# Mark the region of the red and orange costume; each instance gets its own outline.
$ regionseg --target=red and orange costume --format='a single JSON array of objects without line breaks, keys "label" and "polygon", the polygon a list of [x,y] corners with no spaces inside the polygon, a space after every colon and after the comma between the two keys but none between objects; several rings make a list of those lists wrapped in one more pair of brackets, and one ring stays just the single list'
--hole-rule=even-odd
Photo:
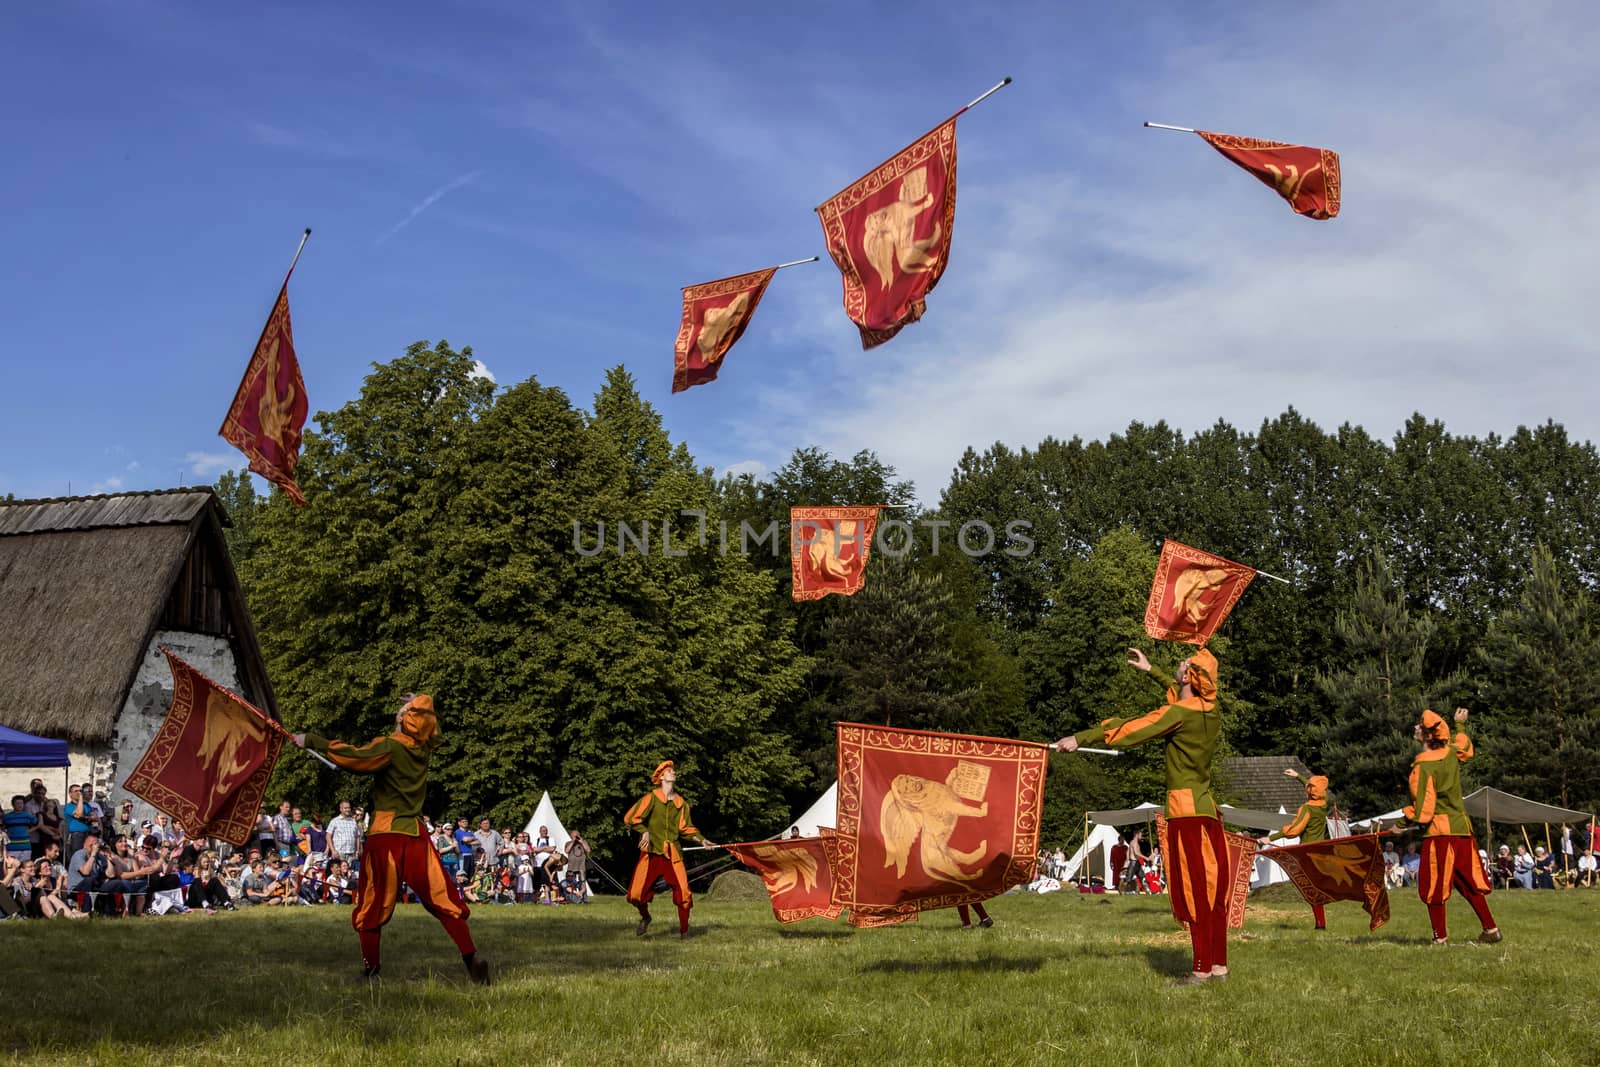
[{"label": "red and orange costume", "polygon": [[1211,765],[1221,732],[1221,719],[1216,707],[1218,661],[1210,651],[1202,648],[1191,656],[1185,678],[1193,695],[1181,699],[1177,686],[1168,687],[1166,704],[1140,717],[1108,719],[1075,735],[1078,743],[1128,748],[1161,738],[1165,743],[1167,846],[1164,852],[1173,917],[1190,929],[1194,974],[1203,976],[1227,965],[1226,933],[1229,892],[1227,849],[1218,807],[1211,789]]},{"label": "red and orange costume", "polygon": [[1469,817],[1464,809],[1459,768],[1476,753],[1463,723],[1452,739],[1445,720],[1430,709],[1423,712],[1420,730],[1425,747],[1414,759],[1408,785],[1414,802],[1403,809],[1406,819],[1425,828],[1425,838],[1418,875],[1419,896],[1427,906],[1436,944],[1445,942],[1447,935],[1445,905],[1453,890],[1459,890],[1482,923],[1485,941],[1501,941],[1500,933],[1486,901],[1491,888],[1480,858]]},{"label": "red and orange costume", "polygon": [[641,843],[639,859],[628,888],[627,900],[636,907],[641,917],[637,929],[639,936],[644,935],[651,921],[648,905],[653,898],[655,881],[661,877],[668,882],[678,914],[680,937],[687,937],[692,898],[678,842],[683,836],[706,842],[693,824],[688,801],[674,792],[669,796],[660,786],[664,776],[675,773],[673,761],[667,760],[658,765],[652,775],[652,782],[658,786],[635,803],[624,816],[624,824],[631,831],[648,834],[648,843]]},{"label": "red and orange costume", "polygon": [[365,975],[371,978],[379,972],[381,930],[391,918],[402,883],[413,892],[428,912],[438,919],[457,946],[474,982],[488,982],[488,964],[478,957],[466,922],[471,912],[445,870],[431,840],[420,825],[431,754],[442,744],[431,697],[424,693],[411,698],[400,713],[395,731],[358,747],[307,733],[304,746],[323,754],[344,770],[376,776],[372,797],[372,819],[363,848],[352,923],[359,936]]},{"label": "red and orange costume", "polygon": [[[1293,820],[1278,831],[1269,835],[1269,841],[1290,837],[1298,837],[1301,844],[1327,840],[1327,793],[1329,782],[1327,776],[1315,775],[1306,780],[1306,800],[1299,808]],[[1316,930],[1326,930],[1326,917],[1324,904],[1311,904]]]}]

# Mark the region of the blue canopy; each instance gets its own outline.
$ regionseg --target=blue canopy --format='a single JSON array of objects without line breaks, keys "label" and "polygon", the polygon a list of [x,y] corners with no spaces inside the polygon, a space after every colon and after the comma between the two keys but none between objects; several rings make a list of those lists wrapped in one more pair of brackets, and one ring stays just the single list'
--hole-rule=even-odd
[{"label": "blue canopy", "polygon": [[0,767],[70,767],[67,742],[41,738],[0,725]]}]

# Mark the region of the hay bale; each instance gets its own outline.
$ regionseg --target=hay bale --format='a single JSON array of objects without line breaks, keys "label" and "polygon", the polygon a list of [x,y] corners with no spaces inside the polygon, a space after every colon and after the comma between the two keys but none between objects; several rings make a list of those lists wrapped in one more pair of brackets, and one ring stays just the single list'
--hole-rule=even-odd
[{"label": "hay bale", "polygon": [[747,870],[728,870],[715,877],[706,895],[706,899],[718,902],[740,902],[753,901],[766,902],[770,899],[761,877]]}]

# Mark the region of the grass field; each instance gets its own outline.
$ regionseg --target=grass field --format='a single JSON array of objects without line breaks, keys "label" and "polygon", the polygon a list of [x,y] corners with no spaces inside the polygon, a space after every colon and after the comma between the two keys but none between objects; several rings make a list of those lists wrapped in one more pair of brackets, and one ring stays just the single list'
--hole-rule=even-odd
[{"label": "grass field", "polygon": [[1507,939],[1494,947],[1473,944],[1477,924],[1460,901],[1450,903],[1454,944],[1434,948],[1415,891],[1395,892],[1392,922],[1372,935],[1354,903],[1330,906],[1330,931],[1315,935],[1308,912],[1282,885],[1251,907],[1245,930],[1231,940],[1228,983],[1190,989],[1173,984],[1188,965],[1187,937],[1173,924],[1163,897],[1013,896],[992,902],[996,928],[961,932],[953,912],[928,913],[915,925],[860,931],[818,920],[780,927],[764,904],[696,901],[697,936],[680,943],[661,900],[652,937],[635,938],[631,909],[615,897],[576,907],[479,907],[471,923],[481,950],[497,967],[493,988],[470,986],[443,930],[416,907],[401,908],[385,935],[382,986],[356,985],[356,946],[346,910],[330,908],[73,923],[36,921],[0,923],[0,1049],[15,1062],[89,1064],[592,1064],[1031,1063],[1166,1064],[1594,1064],[1600,1061],[1600,892],[1495,893],[1491,900]]}]

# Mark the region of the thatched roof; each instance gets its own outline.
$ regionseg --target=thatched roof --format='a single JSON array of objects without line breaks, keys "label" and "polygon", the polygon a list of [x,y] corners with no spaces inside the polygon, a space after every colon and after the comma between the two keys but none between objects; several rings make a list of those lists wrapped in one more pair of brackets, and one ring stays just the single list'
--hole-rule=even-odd
[{"label": "thatched roof", "polygon": [[229,520],[209,487],[100,496],[0,502],[0,654],[0,683],[7,697],[0,705],[0,724],[45,737],[98,741],[108,738],[151,637],[158,628],[213,633],[230,639],[246,697],[276,717],[277,711],[257,641],[221,532]]},{"label": "thatched roof", "polygon": [[[1272,812],[1281,807],[1290,813],[1295,812],[1306,797],[1305,780],[1310,777],[1310,772],[1297,756],[1228,757],[1222,761],[1221,775],[1232,792],[1249,808]],[[1298,781],[1284,775],[1287,768],[1295,769],[1302,776]]]}]

